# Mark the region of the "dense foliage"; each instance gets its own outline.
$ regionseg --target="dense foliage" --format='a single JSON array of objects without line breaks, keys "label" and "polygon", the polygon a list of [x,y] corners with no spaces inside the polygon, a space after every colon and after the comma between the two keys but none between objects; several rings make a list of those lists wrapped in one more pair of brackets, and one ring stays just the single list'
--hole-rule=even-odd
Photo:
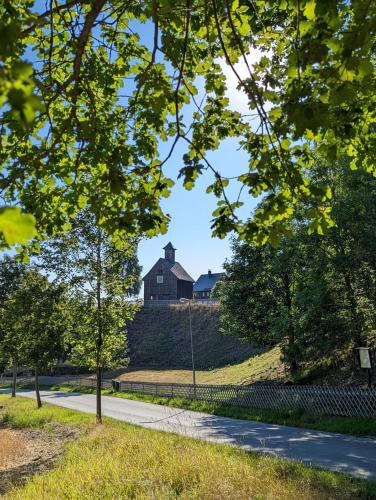
[{"label": "dense foliage", "polygon": [[5,335],[1,346],[9,350],[13,358],[16,357],[17,361],[21,360],[26,365],[33,368],[35,373],[37,402],[39,408],[41,405],[38,380],[40,372],[58,361],[62,356],[64,349],[64,338],[69,322],[66,317],[70,314],[64,299],[65,292],[64,287],[50,283],[47,278],[43,276],[35,270],[30,270],[25,273],[19,286],[9,297],[1,311],[1,318]]},{"label": "dense foliage", "polygon": [[374,229],[376,222],[376,181],[369,173],[347,171],[342,164],[349,160],[342,160],[332,167],[324,162],[315,168],[312,175],[330,184],[333,194],[333,217],[336,225],[326,236],[314,235],[308,236],[306,229],[307,221],[305,215],[310,206],[303,205],[291,228],[292,238],[283,240],[277,249],[269,245],[262,247],[234,241],[232,260],[225,265],[226,276],[218,289],[221,300],[221,316],[225,331],[251,341],[266,345],[282,342],[285,359],[294,371],[300,364],[314,361],[339,359],[350,347],[376,344],[376,259],[376,238]]},{"label": "dense foliage", "polygon": [[[159,205],[160,198],[168,195],[173,181],[163,176],[163,167],[179,141],[188,146],[180,173],[188,190],[205,169],[213,172],[213,183],[208,187],[219,199],[213,222],[214,234],[221,237],[233,230],[249,240],[262,244],[268,239],[275,243],[286,232],[299,204],[305,199],[321,201],[308,216],[310,231],[325,231],[331,224],[331,191],[329,185],[318,185],[308,173],[313,161],[310,144],[317,143],[324,154],[333,160],[344,152],[352,157],[351,167],[375,172],[375,59],[376,3],[371,0],[209,0],[92,0],[51,1],[43,11],[44,2],[4,0],[0,7],[1,152],[2,167],[0,184],[4,205],[18,203],[36,217],[39,234],[45,236],[68,228],[71,218],[86,205],[97,216],[101,227],[115,235],[165,231],[167,219]],[[218,148],[222,140],[235,136],[249,159],[241,175],[223,177],[219,168],[208,160],[207,153]],[[8,243],[24,241],[33,236],[32,219],[21,219],[21,213],[8,210],[0,216],[0,229]],[[226,64],[238,80],[238,90],[247,96],[249,107],[241,111],[231,109],[227,97],[224,70]],[[264,204],[254,213],[241,218],[238,210],[246,199],[250,196],[266,195]],[[243,186],[241,196],[233,201],[228,197],[226,189],[231,180]],[[170,150],[163,158],[159,152],[159,143],[169,142]],[[238,62],[244,66],[246,74],[239,71]],[[13,240],[3,227],[13,230]]]},{"label": "dense foliage", "polygon": [[[7,324],[5,318],[10,315],[8,313],[9,300],[13,294],[20,288],[27,269],[25,265],[17,261],[6,254],[0,262],[0,317],[1,321],[0,336],[0,371],[2,371],[10,365],[12,365],[14,374],[17,372],[17,366],[22,359],[22,353],[15,338],[13,328],[13,324]],[[15,384],[16,380],[14,376],[12,391],[13,397],[15,394]]]}]

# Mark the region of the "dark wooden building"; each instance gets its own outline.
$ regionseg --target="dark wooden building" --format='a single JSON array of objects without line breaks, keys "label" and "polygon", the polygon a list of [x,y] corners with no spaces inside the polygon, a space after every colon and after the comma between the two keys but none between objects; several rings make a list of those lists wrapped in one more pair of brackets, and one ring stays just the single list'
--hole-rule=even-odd
[{"label": "dark wooden building", "polygon": [[165,257],[159,259],[149,272],[143,277],[144,285],[144,299],[145,305],[154,300],[178,300],[181,298],[187,298],[191,299],[193,295],[193,285],[194,281],[179,263],[175,261],[175,254],[176,250],[170,242],[164,247],[165,253]]}]

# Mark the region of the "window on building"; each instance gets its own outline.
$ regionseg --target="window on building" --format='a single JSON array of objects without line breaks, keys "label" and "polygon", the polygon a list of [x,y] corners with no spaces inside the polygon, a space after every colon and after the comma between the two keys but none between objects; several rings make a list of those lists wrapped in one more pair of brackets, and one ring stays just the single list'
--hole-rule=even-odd
[{"label": "window on building", "polygon": [[163,275],[157,275],[157,284],[163,284]]}]

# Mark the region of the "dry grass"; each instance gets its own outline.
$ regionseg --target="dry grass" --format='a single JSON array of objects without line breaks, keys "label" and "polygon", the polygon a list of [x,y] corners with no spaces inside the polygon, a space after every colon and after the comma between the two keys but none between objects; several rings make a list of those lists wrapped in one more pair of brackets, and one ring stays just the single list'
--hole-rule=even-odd
[{"label": "dry grass", "polygon": [[10,464],[19,459],[25,452],[26,444],[22,437],[19,433],[9,429],[4,428],[0,428],[0,471],[8,468]]},{"label": "dry grass", "polygon": [[[293,462],[248,453],[225,446],[210,444],[183,437],[145,429],[109,420],[100,428],[92,424],[94,417],[63,409],[46,406],[40,411],[34,409],[34,402],[27,400],[12,402],[8,409],[8,421],[18,425],[25,425],[26,420],[22,413],[27,407],[27,420],[32,426],[53,421],[70,424],[74,422],[87,430],[85,436],[70,444],[66,455],[55,470],[32,478],[25,487],[12,490],[5,496],[7,500],[80,499],[171,499],[175,498],[215,500],[228,499],[336,499],[373,498],[376,492],[372,484],[350,478],[340,474],[315,470]],[[6,405],[5,397],[0,398]]]},{"label": "dry grass", "polygon": [[[200,384],[248,384],[262,380],[275,380],[283,378],[283,365],[280,360],[280,348],[276,347],[266,352],[253,356],[245,361],[235,364],[210,370],[196,370],[196,381]],[[117,377],[118,380],[163,382],[178,383],[192,383],[192,371],[185,369],[174,370],[164,369],[159,370],[151,369],[140,369],[130,371]]]}]

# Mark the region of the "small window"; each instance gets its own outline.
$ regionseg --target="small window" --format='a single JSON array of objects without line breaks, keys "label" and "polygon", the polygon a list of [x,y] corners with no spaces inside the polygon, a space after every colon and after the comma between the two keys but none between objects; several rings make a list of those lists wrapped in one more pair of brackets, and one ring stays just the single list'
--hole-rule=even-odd
[{"label": "small window", "polygon": [[157,284],[163,284],[163,275],[157,275]]}]

